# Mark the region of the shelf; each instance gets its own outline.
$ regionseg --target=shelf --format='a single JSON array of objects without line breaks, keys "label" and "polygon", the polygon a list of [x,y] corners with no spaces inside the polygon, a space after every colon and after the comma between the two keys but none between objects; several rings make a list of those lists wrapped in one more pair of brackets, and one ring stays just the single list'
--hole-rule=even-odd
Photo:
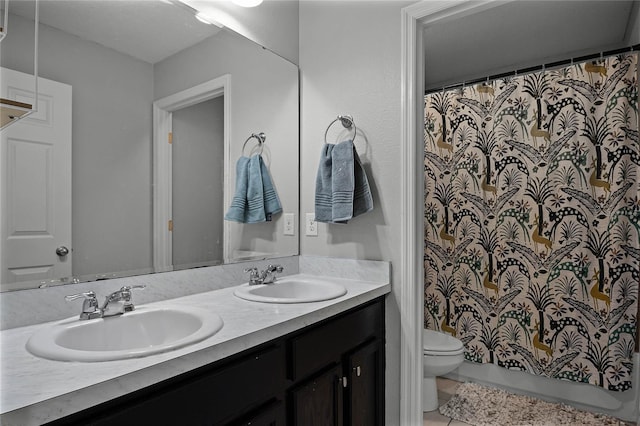
[{"label": "shelf", "polygon": [[32,112],[32,105],[16,101],[0,98],[0,128],[4,127],[13,121],[22,117],[26,114]]}]

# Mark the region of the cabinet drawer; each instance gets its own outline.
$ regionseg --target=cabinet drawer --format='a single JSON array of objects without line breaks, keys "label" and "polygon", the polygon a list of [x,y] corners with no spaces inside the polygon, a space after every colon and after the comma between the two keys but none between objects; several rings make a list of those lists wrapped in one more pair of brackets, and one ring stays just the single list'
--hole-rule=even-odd
[{"label": "cabinet drawer", "polygon": [[276,395],[283,394],[285,375],[285,355],[283,345],[279,344],[261,348],[200,372],[197,376],[179,380],[172,380],[158,385],[124,397],[125,401],[111,402],[84,412],[84,417],[63,419],[53,424],[76,425],[108,426],[116,424],[138,424],[215,425],[227,424],[230,420],[257,408]]},{"label": "cabinet drawer", "polygon": [[288,355],[290,360],[287,374],[289,379],[296,381],[307,376],[332,363],[340,362],[341,356],[353,348],[373,338],[382,337],[384,324],[383,309],[383,301],[379,300],[362,308],[347,313],[337,318],[310,328],[303,330],[302,334],[293,337],[288,340]]}]

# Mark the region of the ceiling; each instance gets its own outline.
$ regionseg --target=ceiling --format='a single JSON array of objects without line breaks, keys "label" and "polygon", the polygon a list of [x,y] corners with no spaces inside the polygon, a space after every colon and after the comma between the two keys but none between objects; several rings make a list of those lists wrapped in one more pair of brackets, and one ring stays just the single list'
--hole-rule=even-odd
[{"label": "ceiling", "polygon": [[425,89],[430,90],[502,73],[558,61],[624,46],[630,21],[637,12],[632,1],[566,1],[513,1],[463,18],[427,25],[424,29],[425,73]]},{"label": "ceiling", "polygon": [[[204,24],[195,19],[193,10],[177,2],[166,0],[40,0],[40,22],[87,40],[92,41],[152,64],[162,60],[217,33],[220,29],[213,25]],[[34,2],[30,0],[9,1],[9,12],[31,19],[34,17]],[[8,30],[10,34],[10,20]]]}]

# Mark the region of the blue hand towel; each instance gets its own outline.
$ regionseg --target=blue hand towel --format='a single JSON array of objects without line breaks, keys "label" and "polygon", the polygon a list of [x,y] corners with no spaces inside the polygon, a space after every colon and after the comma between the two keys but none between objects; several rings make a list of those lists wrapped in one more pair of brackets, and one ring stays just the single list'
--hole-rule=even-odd
[{"label": "blue hand towel", "polygon": [[264,206],[265,215],[267,222],[271,220],[272,215],[282,212],[282,209],[280,201],[271,179],[270,174],[261,156],[257,155],[259,159],[263,190]]},{"label": "blue hand towel", "polygon": [[316,178],[315,197],[315,220],[319,222],[325,222],[329,223],[333,221],[332,216],[332,152],[334,148],[334,144],[325,144],[322,149]]},{"label": "blue hand towel", "polygon": [[264,198],[263,183],[261,164],[262,163],[260,155],[256,154],[250,158],[248,168],[247,204],[247,208],[245,216],[245,223],[251,223],[264,222],[266,219]]},{"label": "blue hand towel", "polygon": [[236,184],[235,193],[230,206],[224,218],[226,220],[244,223],[246,220],[245,216],[247,209],[248,168],[249,164],[249,158],[243,156],[238,159],[236,166]]},{"label": "blue hand towel", "polygon": [[354,146],[353,155],[355,160],[354,165],[355,182],[354,186],[353,217],[355,217],[367,212],[373,210],[373,200],[367,176],[357,152]]},{"label": "blue hand towel", "polygon": [[336,145],[328,144],[323,145],[316,181],[315,208],[316,221],[330,223],[345,223],[352,218],[373,210],[373,201],[366,173],[352,141],[345,141]]},{"label": "blue hand towel", "polygon": [[354,163],[354,148],[351,140],[336,144],[331,154],[332,165],[331,169],[332,201],[332,222],[345,222],[353,217],[354,190],[355,186]]}]

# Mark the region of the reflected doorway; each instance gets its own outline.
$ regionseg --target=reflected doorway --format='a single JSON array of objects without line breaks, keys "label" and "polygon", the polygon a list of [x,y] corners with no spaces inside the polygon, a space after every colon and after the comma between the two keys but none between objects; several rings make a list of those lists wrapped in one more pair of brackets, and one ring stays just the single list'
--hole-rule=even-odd
[{"label": "reflected doorway", "polygon": [[[153,159],[154,204],[153,245],[154,272],[161,272],[174,270],[173,255],[173,165],[173,114],[182,115],[179,111],[217,99],[222,103],[222,115],[215,120],[222,120],[221,130],[222,134],[222,166],[210,166],[213,169],[222,167],[222,198],[221,209],[228,205],[233,192],[228,186],[229,179],[230,115],[230,96],[231,76],[227,74],[158,100],[153,103],[153,146],[154,150]],[[218,225],[222,227],[222,263],[226,263],[228,259],[229,247],[229,226],[227,221],[223,221],[221,213]],[[185,167],[192,167],[189,163]]]},{"label": "reflected doorway", "polygon": [[173,213],[172,262],[174,269],[181,269],[222,264],[223,259],[224,171],[224,95],[187,107],[173,112],[172,163],[172,209]]}]

